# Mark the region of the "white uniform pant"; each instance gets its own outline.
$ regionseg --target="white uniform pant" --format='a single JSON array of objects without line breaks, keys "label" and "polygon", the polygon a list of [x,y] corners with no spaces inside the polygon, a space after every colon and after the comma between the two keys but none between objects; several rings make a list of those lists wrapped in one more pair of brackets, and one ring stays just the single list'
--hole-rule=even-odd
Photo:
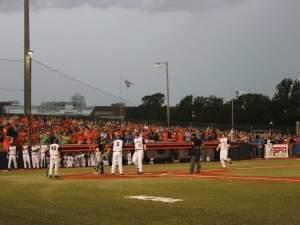
[{"label": "white uniform pant", "polygon": [[95,156],[96,155],[92,154],[90,156],[90,166],[94,166],[93,167],[96,165]]},{"label": "white uniform pant", "polygon": [[112,163],[111,173],[114,174],[115,172],[116,165],[118,164],[119,172],[119,174],[123,174],[122,159],[122,152],[120,151],[115,151],[117,152],[113,152]]},{"label": "white uniform pant", "polygon": [[224,168],[226,168],[226,162],[230,162],[231,160],[232,159],[228,158],[228,150],[221,150],[220,153],[220,158],[221,166]]},{"label": "white uniform pant", "polygon": [[67,163],[68,157],[67,156],[63,156],[63,167],[66,168],[67,167]]},{"label": "white uniform pant", "polygon": [[17,166],[16,155],[9,155],[8,162],[8,169],[11,169],[11,163],[12,161],[14,165],[14,169],[17,169]]},{"label": "white uniform pant", "polygon": [[72,168],[73,166],[73,157],[71,156],[70,155],[67,159],[67,168]]},{"label": "white uniform pant", "polygon": [[28,164],[28,168],[32,168],[31,167],[30,157],[29,154],[25,154],[24,156],[23,154],[23,161],[25,170],[27,167]]},{"label": "white uniform pant", "polygon": [[82,157],[81,155],[80,160],[80,167],[86,167],[86,161],[83,155]]},{"label": "white uniform pant", "polygon": [[34,153],[32,156],[32,167],[35,168],[39,168],[39,158],[37,154],[35,155]]},{"label": "white uniform pant", "polygon": [[135,151],[132,158],[132,162],[137,166],[138,172],[143,172],[142,168],[143,166],[144,151],[142,150],[135,150]]},{"label": "white uniform pant", "polygon": [[41,162],[41,168],[45,168],[46,166],[46,154],[41,154],[41,159],[40,164]]},{"label": "white uniform pant", "polygon": [[49,171],[48,175],[51,176],[53,175],[53,167],[54,169],[54,174],[55,176],[58,175],[59,159],[59,157],[52,157],[54,156],[50,157],[50,160]]},{"label": "white uniform pant", "polygon": [[129,152],[128,151],[127,156],[128,165],[131,165],[132,163],[132,159],[131,152]]}]

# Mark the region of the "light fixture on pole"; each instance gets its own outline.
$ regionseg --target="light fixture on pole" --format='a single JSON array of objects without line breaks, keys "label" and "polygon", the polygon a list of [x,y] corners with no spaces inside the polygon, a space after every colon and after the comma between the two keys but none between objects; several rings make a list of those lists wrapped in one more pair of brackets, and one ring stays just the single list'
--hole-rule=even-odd
[{"label": "light fixture on pole", "polygon": [[31,57],[32,57],[33,53],[33,50],[30,50],[26,53]]},{"label": "light fixture on pole", "polygon": [[170,112],[169,97],[169,81],[168,66],[168,62],[158,62],[154,64],[155,67],[159,67],[162,63],[163,64],[166,66],[166,84],[167,88],[166,86],[167,90],[166,90],[167,92],[167,125],[169,129],[170,123]]}]

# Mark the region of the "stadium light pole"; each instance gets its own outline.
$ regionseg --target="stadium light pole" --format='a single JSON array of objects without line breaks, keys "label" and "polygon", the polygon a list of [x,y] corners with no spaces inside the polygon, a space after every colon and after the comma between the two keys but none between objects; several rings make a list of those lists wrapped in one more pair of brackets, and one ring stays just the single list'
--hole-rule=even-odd
[{"label": "stadium light pole", "polygon": [[28,63],[28,72],[29,70],[28,77],[28,82],[27,86],[28,90],[26,90],[27,94],[28,102],[28,109],[27,114],[29,118],[28,135],[28,143],[31,147],[32,142],[31,144],[32,129],[31,131],[32,123],[32,112],[31,107],[32,109],[31,96],[32,90],[31,86],[32,80],[32,59],[33,51],[31,50],[30,49],[27,53],[27,60],[26,60]]},{"label": "stadium light pole", "polygon": [[24,0],[24,115],[28,116],[29,120],[28,132],[27,139],[29,145],[31,145],[31,70],[32,56],[33,52],[30,48],[30,5],[29,0]]},{"label": "stadium light pole", "polygon": [[231,123],[232,127],[231,125],[233,131],[234,123],[234,112],[233,114],[234,108],[234,102],[233,104],[234,98],[232,98],[231,103]]},{"label": "stadium light pole", "polygon": [[29,22],[30,24],[29,17],[29,0],[24,0],[24,113],[25,115],[29,115],[29,96],[28,92],[29,88],[30,66],[30,54],[28,54],[30,51],[30,27]]},{"label": "stadium light pole", "polygon": [[159,67],[161,64],[165,65],[166,69],[166,84],[167,88],[166,86],[167,90],[166,90],[167,92],[167,125],[169,129],[170,123],[170,112],[169,97],[169,79],[168,66],[168,62],[158,62],[154,64],[155,67]]},{"label": "stadium light pole", "polygon": [[[231,105],[232,106],[231,109],[231,120],[232,130],[234,127],[234,99],[236,99],[237,100],[239,96],[240,91],[239,93],[239,91],[235,91],[235,96],[236,97],[232,98]],[[236,119],[237,117],[237,111],[236,113]]]}]

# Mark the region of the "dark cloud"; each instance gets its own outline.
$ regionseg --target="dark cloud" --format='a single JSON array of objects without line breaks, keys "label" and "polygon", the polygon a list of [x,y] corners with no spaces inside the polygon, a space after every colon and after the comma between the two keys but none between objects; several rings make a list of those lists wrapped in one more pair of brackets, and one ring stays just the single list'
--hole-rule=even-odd
[{"label": "dark cloud", "polygon": [[[214,9],[214,8],[232,6],[240,3],[246,0],[30,0],[31,8],[35,10],[40,10],[52,8],[61,8],[68,9],[87,5],[92,7],[101,8],[117,7],[127,9],[137,9],[145,11],[202,11]],[[23,0],[0,0],[0,12],[4,13],[8,13],[17,11],[21,11],[23,8]]]}]

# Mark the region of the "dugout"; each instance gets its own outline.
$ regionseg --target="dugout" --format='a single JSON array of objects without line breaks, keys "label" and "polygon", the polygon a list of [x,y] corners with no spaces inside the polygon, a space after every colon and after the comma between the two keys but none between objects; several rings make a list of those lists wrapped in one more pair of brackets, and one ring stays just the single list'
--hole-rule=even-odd
[{"label": "dugout", "polygon": [[1,151],[0,152],[0,170],[7,170],[8,162],[7,156],[7,152]]},{"label": "dugout", "polygon": [[300,156],[300,144],[295,144],[293,147],[293,156]]},{"label": "dugout", "polygon": [[248,143],[238,143],[240,144],[233,145],[230,151],[229,152],[229,157],[233,160],[245,160],[250,159],[251,152],[252,150],[252,146]]}]

